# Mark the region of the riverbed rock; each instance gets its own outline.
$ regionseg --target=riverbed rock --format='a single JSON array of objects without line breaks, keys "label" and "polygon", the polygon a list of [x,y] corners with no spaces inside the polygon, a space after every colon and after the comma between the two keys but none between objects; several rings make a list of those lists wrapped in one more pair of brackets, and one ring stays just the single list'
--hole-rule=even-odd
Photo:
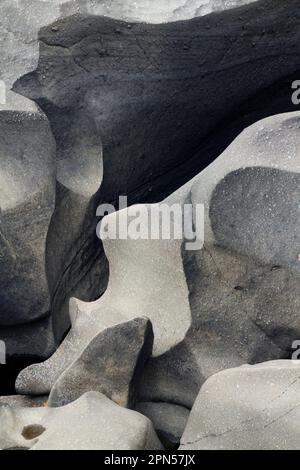
[{"label": "riverbed rock", "polygon": [[166,448],[172,449],[176,448],[180,444],[180,440],[186,427],[190,412],[191,411],[181,406],[173,405],[172,403],[156,402],[141,402],[136,405],[136,410],[147,417],[151,420],[158,435]]},{"label": "riverbed rock", "polygon": [[72,15],[76,13],[88,13],[94,15],[102,15],[122,20],[157,23],[188,19],[215,11],[220,11],[253,1],[254,0],[188,0],[145,0],[137,2],[130,0],[18,0],[1,0],[0,34],[1,38],[0,51],[0,80],[4,81],[8,90],[19,77],[35,69],[38,62],[38,32],[40,28],[49,24],[59,18]]},{"label": "riverbed rock", "polygon": [[56,408],[23,408],[15,409],[5,406],[0,408],[1,427],[0,432],[0,448],[5,449],[27,448],[33,450],[163,450],[162,446],[156,435],[151,422],[144,416],[136,412],[120,407],[103,395],[96,392],[88,392],[76,401],[64,407]]},{"label": "riverbed rock", "polygon": [[195,218],[197,204],[205,206],[205,218],[204,245],[202,249],[188,250],[184,242],[182,250],[183,264],[188,287],[192,319],[192,325],[183,341],[161,356],[151,359],[143,374],[141,395],[143,400],[168,401],[191,408],[201,386],[207,378],[219,371],[246,363],[252,364],[275,359],[285,359],[290,357],[293,342],[300,334],[299,310],[300,304],[300,265],[299,261],[300,243],[300,215],[298,202],[300,197],[299,112],[272,117],[257,123],[244,131],[218,159],[187,185],[168,199],[169,204],[187,201],[193,204]]},{"label": "riverbed rock", "polygon": [[46,406],[48,398],[48,396],[36,397],[27,396],[21,395],[12,395],[10,396],[6,396],[0,397],[0,407],[3,406],[8,406],[12,408],[36,408],[44,406]]},{"label": "riverbed rock", "polygon": [[8,92],[5,104],[0,105],[0,150],[1,154],[0,185],[1,189],[0,196],[0,301],[1,305],[0,320],[0,327],[28,323],[46,316],[50,309],[50,300],[45,263],[46,239],[51,218],[53,214],[55,201],[55,143],[47,119],[34,103],[12,92]]},{"label": "riverbed rock", "polygon": [[299,397],[300,388],[299,375],[299,361],[273,361],[253,366],[247,365],[221,372],[211,377],[203,386],[192,410],[186,429],[182,438],[180,450],[299,450],[300,446],[299,442],[300,434],[298,422],[300,416]]},{"label": "riverbed rock", "polygon": [[80,356],[59,378],[51,390],[48,403],[50,407],[59,407],[74,401],[88,391],[99,391],[121,406],[131,408],[135,405],[137,389],[141,371],[152,353],[153,341],[153,332],[151,323],[148,319],[138,318],[108,329],[95,336]]},{"label": "riverbed rock", "polygon": [[[49,236],[49,283],[52,296],[52,311],[56,338],[60,341],[69,326],[68,309],[69,298],[74,296],[86,301],[95,300],[103,293],[107,285],[107,266],[103,251],[95,236],[95,228],[97,224],[96,209],[100,203],[116,203],[120,195],[128,195],[128,204],[160,201],[196,174],[221,153],[243,128],[263,117],[293,109],[291,98],[291,83],[298,72],[299,42],[298,38],[299,12],[297,1],[262,0],[239,8],[220,12],[186,21],[157,25],[125,22],[101,16],[77,15],[59,20],[39,33],[40,57],[37,69],[16,82],[14,89],[36,101],[48,116],[57,144],[57,204]],[[277,30],[283,31],[279,38]]]},{"label": "riverbed rock", "polygon": [[[18,393],[39,395],[49,393],[54,384],[62,373],[76,360],[95,335],[107,328],[135,318],[139,315],[148,317],[152,322],[155,338],[153,354],[158,356],[171,348],[183,339],[191,324],[191,315],[188,300],[188,292],[181,259],[181,242],[177,240],[156,240],[154,244],[151,240],[142,240],[141,244],[130,240],[108,240],[104,241],[105,251],[110,263],[110,276],[108,288],[103,296],[97,301],[89,303],[73,299],[70,304],[70,312],[72,327],[67,336],[53,356],[43,363],[32,365],[20,373],[16,382],[16,389]],[[174,293],[170,296],[165,295],[169,288]],[[126,219],[126,210],[122,214]]]}]

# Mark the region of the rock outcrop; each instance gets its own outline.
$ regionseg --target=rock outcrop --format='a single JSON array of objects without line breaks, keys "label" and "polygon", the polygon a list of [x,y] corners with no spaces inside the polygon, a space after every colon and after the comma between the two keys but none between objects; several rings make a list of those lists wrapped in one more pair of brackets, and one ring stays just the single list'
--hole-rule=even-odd
[{"label": "rock outcrop", "polygon": [[75,402],[60,408],[22,408],[0,407],[1,426],[0,431],[0,449],[9,449],[26,448],[34,450],[162,450],[162,445],[157,437],[150,421],[139,413],[120,407],[98,392],[89,392]]},{"label": "rock outcrop", "polygon": [[[194,212],[189,211],[194,223],[199,225],[198,208],[205,206],[204,247],[186,245],[186,240],[128,240],[104,238],[103,242],[110,264],[110,283],[105,295],[99,301],[89,304],[79,302],[82,321],[79,331],[83,331],[85,340],[91,340],[90,319],[101,328],[101,316],[106,312],[107,318],[113,318],[113,311],[128,318],[135,308],[144,315],[148,314],[155,328],[154,356],[144,370],[139,399],[146,401],[165,401],[191,408],[200,387],[208,377],[221,370],[239,365],[289,357],[292,343],[300,334],[299,312],[299,219],[299,113],[291,113],[266,119],[245,130],[218,159],[189,183],[156,207],[183,207],[187,203],[192,204]],[[53,373],[61,374],[67,365],[55,359],[67,348],[69,352],[63,356],[73,360],[81,349],[71,336],[71,342],[67,339],[49,361],[21,372],[17,384],[18,392],[32,393],[34,388],[18,388],[18,383],[32,382],[36,376],[46,385],[45,389],[38,389],[37,393],[47,393],[54,384]],[[102,228],[119,223],[124,227],[131,223],[130,214],[133,208],[138,211],[141,205],[110,215],[103,220]],[[142,206],[146,213],[146,222],[153,206]],[[181,213],[178,220],[175,212],[174,226],[182,224]],[[289,187],[289,199],[285,198],[285,190]]]},{"label": "rock outcrop", "polygon": [[142,402],[137,405],[136,410],[150,419],[159,437],[167,449],[172,449],[177,448],[180,443],[180,440],[186,427],[190,413],[188,409],[170,403],[156,402]]},{"label": "rock outcrop", "polygon": [[0,184],[1,188],[0,199],[1,220],[0,237],[0,300],[1,304],[0,319],[0,327],[27,323],[41,318],[50,312],[50,296],[48,287],[45,263],[46,240],[50,222],[54,210],[55,198],[55,143],[47,119],[35,104],[9,91],[6,104],[0,106],[0,150],[2,157],[0,175]]},{"label": "rock outcrop", "polygon": [[293,343],[300,335],[299,307],[300,297],[300,265],[299,261],[300,245],[300,216],[298,203],[300,195],[300,167],[299,112],[272,117],[257,123],[245,130],[219,158],[183,188],[167,200],[169,204],[191,202],[196,213],[197,204],[205,207],[204,247],[200,250],[190,251],[183,246],[182,254],[192,316],[192,325],[184,341],[163,355],[152,360],[146,368],[142,393],[143,399],[168,401],[191,407],[200,387],[207,378],[220,370],[248,363],[252,364],[274,359],[290,358]]},{"label": "rock outcrop", "polygon": [[96,218],[95,214],[98,204],[115,202],[119,195],[127,195],[129,204],[140,202],[157,202],[187,181],[219,154],[245,126],[265,116],[293,109],[290,90],[292,80],[299,70],[299,13],[297,1],[262,0],[239,8],[181,22],[161,25],[131,24],[103,17],[79,15],[60,20],[40,32],[40,56],[38,68],[17,82],[14,88],[19,92],[35,100],[48,116],[57,144],[57,204],[49,236],[49,279],[53,301],[52,307],[56,337],[60,339],[69,325],[68,314],[69,297],[76,296],[86,301],[94,300],[105,291],[107,267],[102,250],[95,237]]},{"label": "rock outcrop", "polygon": [[186,429],[182,438],[180,450],[300,450],[298,420],[300,411],[299,390],[299,361],[272,361],[267,363],[250,366],[245,366],[220,372],[209,379],[202,388],[191,413]]},{"label": "rock outcrop", "polygon": [[136,394],[141,372],[152,353],[153,339],[153,332],[150,320],[140,318],[133,320],[108,329],[93,338],[80,356],[59,378],[52,388],[48,401],[49,407],[59,407],[74,401],[88,391],[96,391],[102,393],[122,407],[134,408],[136,400]]}]

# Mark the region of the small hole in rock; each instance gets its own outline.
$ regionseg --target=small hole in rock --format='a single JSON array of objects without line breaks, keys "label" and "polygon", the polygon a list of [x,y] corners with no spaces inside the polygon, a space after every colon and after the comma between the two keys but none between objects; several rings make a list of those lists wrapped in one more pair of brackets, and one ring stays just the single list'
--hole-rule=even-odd
[{"label": "small hole in rock", "polygon": [[41,435],[46,430],[43,426],[39,425],[30,425],[24,427],[22,432],[22,436],[27,440],[31,440]]},{"label": "small hole in rock", "polygon": [[281,269],[281,266],[277,265],[273,265],[275,266],[272,266],[271,271],[275,271]]}]

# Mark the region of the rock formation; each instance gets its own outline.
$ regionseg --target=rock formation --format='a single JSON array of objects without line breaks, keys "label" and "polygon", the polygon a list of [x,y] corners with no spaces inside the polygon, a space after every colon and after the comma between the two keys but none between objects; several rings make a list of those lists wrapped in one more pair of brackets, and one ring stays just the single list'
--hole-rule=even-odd
[{"label": "rock formation", "polygon": [[55,449],[162,450],[247,449],[299,449],[298,423],[298,354],[300,331],[300,116],[291,94],[300,81],[299,0],[148,0],[134,1],[2,0],[0,12],[0,190],[0,449]]},{"label": "rock formation", "polygon": [[215,449],[230,450],[299,450],[299,430],[296,424],[299,418],[299,363],[291,361],[270,361],[270,362],[253,366],[245,366],[220,372],[209,379],[202,388],[193,408],[181,442],[180,450],[211,450]]}]

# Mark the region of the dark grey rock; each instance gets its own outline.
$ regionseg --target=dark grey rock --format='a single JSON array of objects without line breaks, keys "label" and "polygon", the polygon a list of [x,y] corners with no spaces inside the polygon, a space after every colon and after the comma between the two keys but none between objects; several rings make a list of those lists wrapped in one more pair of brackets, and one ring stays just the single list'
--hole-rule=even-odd
[{"label": "dark grey rock", "polygon": [[39,364],[33,364],[26,368],[18,375],[15,386],[18,393],[26,395],[40,395],[49,394],[53,386],[60,376],[80,355],[96,335],[110,327],[123,322],[124,318],[116,311],[110,308],[102,310],[101,316],[94,315],[93,308],[88,308],[93,304],[88,304],[72,299],[70,309],[70,315],[72,323],[72,328],[62,343],[50,358]]},{"label": "dark grey rock", "polygon": [[299,40],[299,10],[297,1],[262,0],[239,8],[183,22],[160,25],[130,24],[102,17],[80,15],[61,20],[40,32],[40,58],[37,70],[18,81],[15,90],[37,101],[48,116],[57,142],[58,187],[57,204],[49,237],[49,278],[53,303],[52,307],[56,337],[60,339],[69,325],[68,312],[69,297],[75,296],[87,301],[94,300],[102,294],[106,287],[107,266],[102,249],[95,236],[96,219],[95,213],[98,203],[115,201],[119,195],[128,195],[130,204],[140,201],[157,202],[183,184],[220,153],[245,126],[264,116],[293,109],[290,93],[291,82],[298,72]]},{"label": "dark grey rock", "polygon": [[[227,9],[242,3],[249,3],[254,0],[234,0],[230,2],[226,1],[207,0],[145,0],[137,2],[129,0],[1,0],[0,35],[1,39],[0,48],[0,80],[4,81],[8,89],[21,76],[35,69],[38,61],[38,32],[40,28],[49,24],[61,17],[68,16],[78,13],[87,13],[107,16],[121,20],[157,23],[187,19],[217,10]],[[57,32],[57,28],[53,26],[53,32]]]},{"label": "dark grey rock", "polygon": [[300,306],[300,224],[299,200],[300,196],[299,113],[271,117],[245,130],[239,137],[220,157],[189,184],[168,199],[169,204],[180,201],[192,201],[193,205],[204,204],[206,209],[205,230],[205,242],[202,250],[187,251],[184,244],[182,248],[183,264],[188,287],[192,319],[192,325],[183,341],[164,354],[151,359],[142,374],[141,399],[149,401],[167,401],[191,407],[199,389],[207,378],[219,371],[246,363],[253,364],[274,359],[290,358],[293,341],[299,338],[300,332],[299,310]]},{"label": "dark grey rock", "polygon": [[46,240],[50,221],[54,211],[55,193],[55,143],[46,117],[35,104],[10,92],[7,95],[7,101],[5,105],[0,105],[0,149],[2,157],[0,173],[0,219],[1,223],[0,232],[0,326],[7,326],[28,323],[43,317],[50,311],[50,296],[48,287],[45,263]]},{"label": "dark grey rock", "polygon": [[49,314],[48,316],[39,320],[29,323],[20,325],[8,326],[4,326],[0,327],[0,338],[5,343],[7,360],[13,360],[17,358],[30,358],[38,360],[46,360],[56,349],[57,345],[54,339],[52,325],[51,317]]},{"label": "dark grey rock", "polygon": [[48,402],[50,407],[59,407],[74,401],[88,391],[99,391],[121,406],[131,408],[135,405],[137,386],[141,371],[152,352],[153,340],[153,333],[151,322],[147,319],[139,318],[108,329],[93,338],[80,356],[59,378],[52,388]]},{"label": "dark grey rock", "polygon": [[179,445],[180,441],[188,420],[190,412],[190,410],[180,406],[162,402],[141,402],[137,404],[136,410],[147,417],[151,420],[158,435],[166,447],[171,449]]},{"label": "dark grey rock", "polygon": [[299,397],[299,361],[272,361],[254,366],[249,365],[224,371],[212,376],[203,386],[192,410],[186,429],[182,438],[180,450],[188,451],[193,450],[300,450],[300,439],[298,423],[300,406]]}]

